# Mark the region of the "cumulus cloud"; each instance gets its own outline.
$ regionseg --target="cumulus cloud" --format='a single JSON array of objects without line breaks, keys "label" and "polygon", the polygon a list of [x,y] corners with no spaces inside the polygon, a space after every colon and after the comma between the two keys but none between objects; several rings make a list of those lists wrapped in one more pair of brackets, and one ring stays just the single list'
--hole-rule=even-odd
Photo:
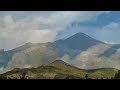
[{"label": "cumulus cloud", "polygon": [[[51,41],[50,42],[55,40],[56,36],[59,32],[63,30],[73,22],[82,22],[95,19],[98,16],[103,13],[108,13],[105,11],[61,11],[43,12],[32,12],[34,11],[29,12],[25,11],[27,12],[0,12],[1,13],[3,13],[3,16],[1,16],[0,21],[0,49],[4,48],[6,50],[12,49],[19,46],[24,44],[28,42],[37,43],[47,42]],[[20,19],[16,19],[17,15],[19,18]],[[21,15],[21,19],[20,17]]]},{"label": "cumulus cloud", "polygon": [[[100,27],[92,26],[83,25],[77,24],[79,25],[76,24],[75,26],[68,28],[70,29],[63,32],[65,33],[61,33],[60,36],[61,38],[62,34],[66,33],[64,34],[67,34],[64,36],[68,37],[74,34],[79,32],[83,32],[83,33],[87,34],[93,38],[96,38],[94,39],[99,40],[109,44],[120,44],[120,38],[119,40],[120,36],[119,38],[120,30],[119,31],[120,26],[120,22],[111,22],[108,24]],[[70,30],[70,34],[69,32]]]},{"label": "cumulus cloud", "polygon": [[0,69],[0,73],[3,73],[7,71],[11,70],[15,68],[25,68],[38,67],[42,65],[46,65],[56,60],[57,56],[57,54],[53,48],[48,47],[48,44],[31,44],[34,45],[30,48],[27,48],[24,50],[18,52],[14,54],[12,58],[8,63],[6,67],[1,67]]},{"label": "cumulus cloud", "polygon": [[[72,65],[73,65],[82,69],[98,69],[98,68],[116,68],[116,69],[120,69],[120,49],[117,50],[117,52],[112,55],[110,57],[99,57],[100,54],[103,53],[104,51],[107,50],[107,49],[112,47],[112,45],[98,44],[98,45],[95,45],[87,50],[89,50],[84,51],[76,56],[74,59],[72,59],[69,57],[69,55],[66,54],[62,58],[60,58],[62,60]],[[38,60],[35,60],[35,61],[32,60],[32,61],[30,61],[24,58],[26,58],[26,54],[25,55],[22,55],[23,53],[20,54],[19,52],[18,54],[15,54],[18,55],[17,57],[15,56],[15,57],[13,57],[13,60],[8,63],[8,66],[6,68],[0,68],[0,73],[3,73],[12,69],[20,67],[19,68],[23,68],[24,67],[24,68],[35,67],[39,66],[41,61]],[[18,56],[22,58],[20,58],[18,59]],[[16,60],[15,58],[17,58]],[[22,55],[22,57],[21,56]],[[48,54],[47,54],[48,55]],[[38,63],[39,62],[39,63]]]},{"label": "cumulus cloud", "polygon": [[120,43],[119,37],[120,29],[119,31],[120,26],[120,22],[113,22],[109,24],[105,26],[104,26],[101,28],[95,28],[98,29],[93,31],[95,31],[94,35],[94,39],[95,38],[102,41],[108,42],[114,44],[112,43],[116,44]]},{"label": "cumulus cloud", "polygon": [[67,26],[74,22],[84,22],[89,20],[96,19],[96,17],[104,13],[108,13],[108,11],[57,11],[55,12],[49,16],[51,18],[56,20],[57,21],[56,26],[66,27]]},{"label": "cumulus cloud", "polygon": [[15,22],[11,16],[6,16],[0,20],[0,46],[1,50],[2,48],[6,49],[6,50],[15,48],[16,47],[24,44],[28,42],[37,43],[42,43],[46,42],[53,41],[58,31],[55,28],[51,30],[52,29],[39,29],[39,25],[43,24],[41,25],[53,24],[56,22],[52,20],[47,18],[41,17],[33,18],[35,19],[27,21],[23,20],[17,21]]},{"label": "cumulus cloud", "polygon": [[[9,14],[11,12],[7,12],[7,14],[3,14],[2,18],[1,16],[0,19],[0,49],[4,48],[5,50],[9,50],[22,45],[28,42],[37,43],[51,42],[55,40],[57,34],[61,31],[65,30],[66,27],[70,25],[74,22],[82,22],[91,20],[95,20],[97,17],[98,16],[104,13],[108,13],[110,12],[102,11],[54,11],[52,12],[46,12],[49,14],[46,14],[44,12],[20,12],[15,12],[11,14],[13,15]],[[1,68],[1,71],[7,70],[10,68]],[[66,54],[64,58],[68,58],[65,60],[69,60],[69,56],[67,55]],[[19,19],[16,19],[17,16],[19,16]],[[75,64],[77,63],[75,62],[71,62]],[[29,65],[25,64],[28,65],[25,67],[29,67]],[[3,13],[4,12],[0,12],[1,13]],[[23,61],[22,65],[24,63]],[[82,56],[84,56],[83,54]],[[34,62],[33,60],[32,62]],[[77,60],[77,57],[76,58]]]},{"label": "cumulus cloud", "polygon": [[56,51],[55,53],[54,49],[47,47],[49,46],[43,45],[37,45],[35,46],[34,46],[25,50],[22,51],[15,54],[14,55],[10,61],[9,60],[8,65],[7,67],[11,69],[18,68],[35,67],[38,67],[39,66],[48,64],[54,61],[55,59],[56,61],[57,56]]}]

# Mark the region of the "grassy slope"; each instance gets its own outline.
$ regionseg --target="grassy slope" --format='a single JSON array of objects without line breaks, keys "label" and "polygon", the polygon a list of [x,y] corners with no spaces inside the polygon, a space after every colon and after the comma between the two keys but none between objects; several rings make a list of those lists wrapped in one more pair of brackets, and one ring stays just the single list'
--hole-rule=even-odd
[{"label": "grassy slope", "polygon": [[50,64],[45,66],[41,66],[37,68],[21,69],[15,69],[6,73],[5,73],[1,75],[0,74],[0,78],[6,78],[7,76],[7,79],[27,79],[25,78],[30,79],[85,79],[86,73],[88,76],[88,78],[93,79],[104,79],[114,77],[115,73],[119,71],[116,69],[108,68],[107,70],[107,68],[92,70],[86,71],[88,70],[82,70],[73,66],[71,66],[68,64],[62,61],[58,60]]},{"label": "grassy slope", "polygon": [[119,71],[117,69],[109,68],[101,68],[103,69],[99,69],[93,70],[95,71],[89,74],[89,78],[96,79],[107,79],[108,78],[109,79],[114,78],[115,74]]}]

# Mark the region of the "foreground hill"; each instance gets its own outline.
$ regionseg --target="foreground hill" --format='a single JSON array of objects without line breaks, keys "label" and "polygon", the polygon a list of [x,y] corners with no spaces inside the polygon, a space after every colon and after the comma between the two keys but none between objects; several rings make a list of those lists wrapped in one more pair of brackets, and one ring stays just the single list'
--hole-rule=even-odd
[{"label": "foreground hill", "polygon": [[117,69],[109,68],[98,69],[92,70],[83,70],[76,67],[72,66],[61,60],[57,60],[48,65],[37,67],[39,68],[34,68],[18,69],[20,68],[13,69],[13,70],[0,75],[0,78],[3,79],[87,79],[85,78],[94,79],[101,79],[114,78],[115,74],[119,71]]}]

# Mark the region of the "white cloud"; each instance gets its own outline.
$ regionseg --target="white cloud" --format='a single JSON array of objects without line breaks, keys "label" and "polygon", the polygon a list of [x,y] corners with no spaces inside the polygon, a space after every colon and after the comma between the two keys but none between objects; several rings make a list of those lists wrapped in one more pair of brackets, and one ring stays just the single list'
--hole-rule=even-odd
[{"label": "white cloud", "polygon": [[[66,54],[60,59],[70,64],[80,68],[83,69],[90,69],[105,68],[113,68],[120,69],[120,49],[118,49],[116,53],[107,58],[108,57],[99,57],[99,55],[109,48],[111,47],[111,45],[100,44],[96,45],[95,45],[87,50],[79,54],[73,59],[70,58],[69,55]],[[3,73],[12,69],[16,68],[20,67],[18,68],[24,68],[22,67],[27,68],[32,67],[39,66],[39,65],[41,61],[37,60],[33,61],[34,60],[30,61],[23,58],[25,58],[25,55],[22,55],[22,58],[20,55],[24,53],[19,54],[21,53],[16,54],[19,55],[15,57],[14,58],[13,60],[9,62],[8,66],[5,68],[0,68],[0,73]],[[19,56],[19,58],[17,57]],[[15,59],[16,58],[18,59]]]},{"label": "white cloud", "polygon": [[[83,22],[89,20],[94,19],[99,15],[106,12],[102,11],[55,11],[50,14],[47,17],[37,16],[31,19],[29,18],[22,18],[18,20],[15,20],[14,17],[10,16],[5,16],[0,18],[0,49],[5,48],[3,49],[7,49],[5,50],[11,49],[24,44],[28,42],[37,43],[47,42],[54,41],[54,40],[60,29],[62,30],[73,22],[77,21],[79,22]],[[27,15],[30,14],[28,17],[35,12],[23,12],[17,13],[19,12],[14,12],[15,15],[21,14],[20,15],[27,13]],[[40,29],[38,28],[45,25],[46,29]],[[53,28],[51,29],[46,26],[49,25],[53,25]],[[1,13],[3,13],[4,12],[0,12]]]},{"label": "white cloud", "polygon": [[120,69],[120,49],[118,49],[116,53],[113,54],[109,57],[99,57],[99,55],[112,46],[110,45],[109,45],[100,44],[96,45],[88,49],[89,50],[84,51],[76,56],[74,59],[70,59],[68,55],[64,55],[63,58],[60,58],[70,64],[80,68],[83,69],[90,69],[105,68],[113,68]]},{"label": "white cloud", "polygon": [[[7,11],[7,16],[5,16],[0,18],[0,49],[4,48],[5,50],[12,49],[19,46],[24,44],[28,42],[37,43],[47,42],[54,41],[56,36],[59,32],[61,30],[65,30],[65,28],[73,22],[82,22],[95,19],[97,16],[103,13],[107,13],[103,11],[59,11],[47,12],[49,14],[39,14],[40,13],[46,13],[44,12],[29,12],[25,11],[27,12],[23,12],[17,13],[19,12],[12,12],[12,14],[8,15],[9,11],[8,13]],[[17,19],[14,18],[18,16],[17,15],[20,17],[21,14],[22,18],[17,20]],[[14,13],[15,14],[13,18],[13,13]],[[32,16],[33,16],[33,18],[29,17]],[[36,13],[36,16],[35,15],[34,13]],[[52,28],[48,27],[51,26]],[[4,13],[2,12],[0,12],[0,13]],[[43,17],[44,15],[46,16],[44,17]],[[19,13],[20,15],[18,15]],[[45,28],[42,28],[43,27]],[[37,15],[38,14],[38,16]]]},{"label": "white cloud", "polygon": [[116,44],[116,42],[114,42],[104,41],[104,43],[109,44]]},{"label": "white cloud", "polygon": [[106,43],[111,44],[120,44],[120,22],[110,22],[110,23],[101,27],[97,26],[99,27],[95,26],[85,26],[87,25],[83,26],[85,25],[80,25],[80,23],[77,27],[77,25],[70,28],[68,31],[70,30],[72,32],[71,35],[74,35],[72,33],[82,32],[97,40],[99,40]]},{"label": "white cloud", "polygon": [[28,42],[36,43],[40,43],[45,42],[53,41],[55,37],[57,34],[57,29],[53,30],[52,28],[52,30],[48,29],[42,29],[44,30],[39,29],[39,25],[43,24],[41,25],[53,24],[56,22],[51,19],[46,18],[42,17],[37,17],[32,20],[27,21],[23,20],[22,20],[15,22],[11,16],[6,16],[0,20],[0,33],[1,31],[0,36],[0,48],[2,48],[6,49],[6,50],[15,48],[16,47],[24,44]]},{"label": "white cloud", "polygon": [[27,48],[27,49],[20,52],[14,54],[12,58],[8,63],[7,68],[12,69],[16,68],[20,68],[35,67],[39,67],[39,66],[48,64],[54,61],[55,59],[56,61],[57,55],[57,54],[54,50],[53,48],[49,48],[48,46],[44,44],[45,45],[39,44],[37,44],[30,48]]},{"label": "white cloud", "polygon": [[87,21],[93,19],[94,19],[101,14],[105,13],[109,13],[106,11],[58,11],[54,12],[54,13],[50,15],[50,19],[51,18],[57,21],[56,26],[60,26],[65,27],[69,25],[73,22],[82,22]]},{"label": "white cloud", "polygon": [[120,29],[120,22],[111,22],[111,23],[107,25],[102,27],[103,28],[98,28],[94,29],[95,33],[94,34],[94,38],[95,38],[102,41],[111,43],[112,44],[119,44],[120,42],[119,36],[120,32],[119,27]]}]

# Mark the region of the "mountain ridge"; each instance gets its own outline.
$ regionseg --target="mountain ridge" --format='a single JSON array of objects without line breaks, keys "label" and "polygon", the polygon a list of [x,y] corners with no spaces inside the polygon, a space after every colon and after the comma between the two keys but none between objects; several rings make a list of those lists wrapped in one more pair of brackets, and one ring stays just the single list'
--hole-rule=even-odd
[{"label": "mountain ridge", "polygon": [[[65,54],[69,55],[69,57],[73,59],[74,58],[79,54],[82,53],[82,52],[87,50],[93,46],[97,45],[102,43],[102,44],[106,45],[110,45],[111,44],[107,44],[98,40],[96,40],[85,34],[80,32],[81,33],[78,33],[65,39],[58,40],[53,42],[43,43],[39,43],[35,44],[31,43],[27,43],[21,46],[14,49],[8,51],[4,51],[4,55],[3,52],[0,56],[1,56],[1,61],[5,61],[4,62],[0,62],[0,66],[2,67],[6,67],[10,61],[14,61],[13,58],[15,59],[16,57],[16,62],[18,58],[20,60],[24,58],[21,57],[25,57],[24,59],[28,59],[30,58],[26,55],[28,55],[32,58],[34,59],[36,55],[38,57],[41,55],[45,58],[45,57],[50,56],[51,60],[49,61],[44,59],[45,62],[46,61],[50,63],[51,63],[52,60],[53,62],[53,60],[52,56],[53,57],[58,58],[62,58]],[[120,47],[119,43],[117,46],[112,45],[113,47],[111,47],[112,49],[108,48],[107,50],[103,52],[99,55],[100,57],[104,56],[108,57],[116,52]],[[38,62],[41,58],[37,58],[36,61],[38,60]],[[34,49],[34,48],[38,48],[39,49]],[[116,49],[114,50],[113,48],[114,48]],[[32,61],[27,61],[30,62]],[[26,53],[23,53],[24,52]]]},{"label": "mountain ridge", "polygon": [[58,40],[52,43],[51,46],[56,49],[57,49],[59,54],[60,54],[61,57],[65,55],[63,54],[67,54],[72,58],[73,58],[77,55],[81,53],[83,51],[85,51],[89,48],[95,45],[100,44],[107,44],[98,40],[96,40],[85,34],[80,32],[81,33],[78,33],[66,39],[64,39]]},{"label": "mountain ridge", "polygon": [[[107,78],[109,79],[114,78],[115,75],[119,70],[111,68],[103,68],[92,70],[83,70],[75,68],[73,68],[75,67],[71,65],[68,67],[66,66],[70,64],[68,64],[65,62],[61,60],[54,60],[56,61],[52,62],[52,64],[59,63],[56,65],[65,63],[64,66],[65,67],[67,67],[67,69],[63,68],[64,67],[57,66],[57,67],[50,64],[43,66],[41,66],[37,68],[31,68],[21,69],[17,68],[2,74],[0,74],[0,79],[88,79],[86,78],[93,79],[107,79]],[[87,75],[88,77],[85,76]]]}]

